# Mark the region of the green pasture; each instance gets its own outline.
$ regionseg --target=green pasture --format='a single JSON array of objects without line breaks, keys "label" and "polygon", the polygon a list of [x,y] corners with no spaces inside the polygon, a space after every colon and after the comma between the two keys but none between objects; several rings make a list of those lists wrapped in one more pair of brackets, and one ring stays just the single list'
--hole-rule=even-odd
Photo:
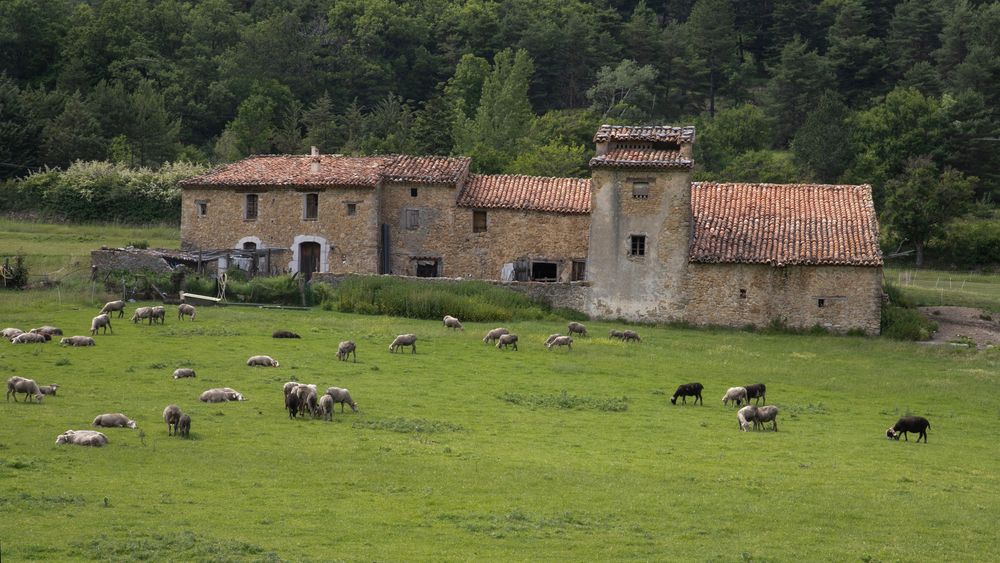
[{"label": "green pasture", "polygon": [[[0,556],[4,560],[404,561],[495,560],[898,561],[996,561],[1000,536],[1000,452],[995,435],[1000,412],[1000,353],[851,337],[767,335],[741,332],[638,327],[643,343],[625,344],[604,337],[613,324],[590,322],[591,337],[577,339],[572,350],[545,350],[545,336],[566,329],[560,321],[510,323],[521,350],[503,352],[480,342],[493,323],[467,323],[465,332],[449,331],[439,321],[239,307],[201,308],[195,322],[178,322],[172,306],[162,327],[115,320],[113,335],[98,335],[95,348],[0,344],[0,373],[60,384],[59,394],[39,404],[0,402]],[[0,325],[24,328],[54,323],[69,334],[84,334],[97,307],[39,299],[15,299],[0,292]],[[287,380],[350,388],[362,412],[336,414],[333,421],[290,420],[283,409],[281,386]],[[719,401],[728,386],[765,381],[769,402],[782,408],[777,432],[738,432],[735,411]],[[107,429],[110,446],[97,449],[54,445],[57,434],[87,427],[96,414],[120,411],[139,421],[139,430]],[[930,418],[929,444],[885,440],[884,429],[906,412]],[[193,417],[191,440],[169,437],[160,413],[173,402]],[[699,380],[706,388],[704,406],[669,404],[676,384]],[[202,390],[230,386],[249,398],[241,403],[203,404],[197,399]],[[405,331],[418,334],[417,353],[388,353],[390,338]],[[336,342],[349,338],[358,342],[358,363],[335,361]],[[281,362],[280,368],[248,368],[244,360],[253,354],[270,354]],[[181,366],[197,369],[197,379],[172,380],[170,372]],[[275,329],[294,330],[301,340],[273,340]]]},{"label": "green pasture", "polygon": [[974,307],[1000,313],[1000,274],[990,273],[956,272],[938,270],[886,268],[884,272],[884,279],[898,287],[919,306],[940,306],[944,305]]}]

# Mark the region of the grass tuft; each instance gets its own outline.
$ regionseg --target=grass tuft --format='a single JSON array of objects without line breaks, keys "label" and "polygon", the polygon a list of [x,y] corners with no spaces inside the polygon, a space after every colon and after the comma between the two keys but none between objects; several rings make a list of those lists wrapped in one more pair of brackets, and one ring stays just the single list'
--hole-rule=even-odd
[{"label": "grass tuft", "polygon": [[506,392],[497,398],[515,405],[536,408],[573,409],[588,409],[611,412],[623,412],[627,410],[628,397],[612,398],[601,398],[583,397],[570,394],[566,389],[557,394],[523,394]]}]

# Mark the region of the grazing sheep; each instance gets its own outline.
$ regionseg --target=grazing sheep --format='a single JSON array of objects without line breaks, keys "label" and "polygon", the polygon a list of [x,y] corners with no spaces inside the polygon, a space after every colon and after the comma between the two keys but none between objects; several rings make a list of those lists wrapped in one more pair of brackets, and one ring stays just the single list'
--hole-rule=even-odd
[{"label": "grazing sheep", "polygon": [[143,319],[147,319],[151,317],[152,311],[152,307],[139,307],[134,310],[133,316],[129,319],[135,324],[138,323]]},{"label": "grazing sheep", "polygon": [[295,389],[294,393],[298,398],[299,411],[303,413],[308,412],[315,417],[317,413],[317,389],[315,384],[299,384]]},{"label": "grazing sheep", "polygon": [[123,318],[125,306],[125,302],[122,300],[117,300],[106,303],[99,312],[99,314],[110,314],[114,312],[119,312],[118,318]]},{"label": "grazing sheep", "polygon": [[758,416],[758,410],[756,406],[752,405],[748,405],[743,407],[738,411],[737,415],[739,427],[740,430],[745,432],[750,431],[751,423],[755,429],[757,425],[756,417]]},{"label": "grazing sheep", "polygon": [[84,336],[73,336],[60,339],[60,346],[70,346],[79,347],[94,346],[96,345],[95,341],[92,337]]},{"label": "grazing sheep", "polygon": [[43,395],[49,395],[56,396],[59,385],[57,384],[50,384],[52,385],[39,386],[39,389]]},{"label": "grazing sheep", "polygon": [[518,339],[517,335],[513,334],[504,334],[506,335],[501,335],[496,345],[497,349],[506,349],[510,344],[516,352],[518,350],[517,343]]},{"label": "grazing sheep", "polygon": [[671,404],[676,404],[676,399],[681,396],[682,400],[682,404],[686,404],[686,396],[694,396],[693,404],[697,404],[700,400],[703,406],[703,399],[701,393],[704,388],[702,384],[698,383],[680,384],[671,399]]},{"label": "grazing sheep", "polygon": [[195,369],[187,368],[178,368],[173,372],[172,376],[174,379],[187,378],[192,378],[196,377]]},{"label": "grazing sheep", "polygon": [[293,391],[298,387],[299,383],[294,381],[290,381],[285,383],[283,387],[284,395],[286,398]]},{"label": "grazing sheep", "polygon": [[765,406],[757,408],[757,413],[755,417],[755,421],[762,429],[765,422],[773,422],[773,431],[778,431],[776,417],[779,412],[778,408],[775,406]]},{"label": "grazing sheep", "polygon": [[641,342],[641,338],[635,331],[629,330],[625,330],[622,334],[622,338],[621,338],[623,342],[627,342],[632,341]]},{"label": "grazing sheep", "polygon": [[734,406],[739,406],[742,402],[746,402],[747,392],[744,387],[734,387],[728,389],[722,400],[723,404],[727,405],[729,401],[733,401]]},{"label": "grazing sheep", "polygon": [[189,317],[191,321],[195,321],[196,312],[196,308],[192,305],[184,303],[178,305],[178,320],[183,320],[185,315]]},{"label": "grazing sheep", "polygon": [[12,344],[39,343],[44,343],[50,340],[51,336],[42,333],[24,332],[11,339]]},{"label": "grazing sheep", "polygon": [[186,438],[189,437],[190,431],[191,421],[190,416],[186,414],[182,414],[178,422],[177,426],[179,435]]},{"label": "grazing sheep", "polygon": [[99,328],[104,328],[103,334],[107,335],[107,330],[112,329],[112,334],[114,333],[111,325],[110,318],[107,314],[100,314],[92,319],[90,330],[91,330],[91,336],[95,336]]},{"label": "grazing sheep", "polygon": [[30,332],[40,334],[47,336],[47,340],[50,340],[52,336],[63,336],[63,331],[57,327],[51,326],[46,325],[38,328],[34,328],[30,330]]},{"label": "grazing sheep", "polygon": [[622,340],[624,336],[624,332],[613,329],[612,328],[609,332],[609,339],[617,339]]},{"label": "grazing sheep", "polygon": [[19,335],[23,333],[24,331],[20,329],[10,327],[12,328],[6,328],[0,331],[0,335],[5,339],[10,340]]},{"label": "grazing sheep", "polygon": [[299,398],[298,394],[293,392],[294,393],[287,393],[285,396],[285,406],[288,411],[290,419],[295,419],[299,411],[300,406],[299,403]]},{"label": "grazing sheep", "polygon": [[756,399],[755,404],[759,404],[762,400],[766,403],[766,385],[762,383],[754,384],[744,386],[747,391],[747,400],[752,399]]},{"label": "grazing sheep", "polygon": [[417,338],[415,334],[405,334],[403,335],[398,335],[389,346],[389,351],[394,352],[398,349],[407,346],[412,346],[411,353],[415,354],[415,342]]},{"label": "grazing sheep", "polygon": [[89,430],[68,430],[57,437],[55,442],[57,445],[62,444],[71,444],[85,446],[100,447],[108,444],[108,439],[103,433]]},{"label": "grazing sheep", "polygon": [[200,395],[199,400],[203,402],[212,403],[235,401],[244,401],[245,399],[242,394],[230,388],[226,387],[227,388],[214,388],[206,390]]},{"label": "grazing sheep", "polygon": [[917,416],[904,416],[899,419],[892,428],[887,429],[886,433],[887,439],[892,439],[899,440],[900,435],[903,435],[905,441],[908,441],[907,432],[918,432],[918,443],[922,437],[926,445],[927,441],[927,435],[926,430],[930,428],[930,423],[926,418]]},{"label": "grazing sheep", "polygon": [[499,327],[489,331],[483,339],[483,344],[489,344],[494,342],[499,339],[501,335],[509,334],[508,329]]},{"label": "grazing sheep", "polygon": [[568,335],[571,336],[575,333],[583,336],[587,336],[587,331],[586,327],[582,324],[577,322],[570,322],[568,325]]},{"label": "grazing sheep", "polygon": [[269,356],[265,355],[258,355],[250,357],[247,361],[247,366],[256,367],[256,366],[271,367],[279,367],[280,363]]},{"label": "grazing sheep", "polygon": [[571,336],[558,336],[547,343],[546,346],[549,349],[556,346],[565,346],[569,349],[572,350],[571,344],[573,340]]},{"label": "grazing sheep", "polygon": [[130,419],[122,413],[99,414],[92,422],[92,426],[99,427],[118,427],[136,429],[137,425],[135,421]]},{"label": "grazing sheep", "polygon": [[334,403],[341,403],[342,412],[344,412],[344,403],[351,407],[354,412],[358,412],[358,405],[352,398],[348,389],[336,387],[331,387],[326,390],[326,395],[330,396]]},{"label": "grazing sheep", "polygon": [[447,314],[443,319],[444,326],[448,328],[456,329],[465,331],[462,325],[458,319]]},{"label": "grazing sheep", "polygon": [[13,376],[7,380],[7,391],[6,398],[8,402],[11,395],[13,395],[16,403],[18,393],[24,393],[26,401],[31,402],[32,396],[39,402],[43,401],[44,396],[36,382],[33,380],[17,376]]},{"label": "grazing sheep", "polygon": [[163,410],[163,418],[168,426],[168,435],[174,434],[178,429],[179,421],[183,413],[177,405],[171,404]]},{"label": "grazing sheep", "polygon": [[161,306],[154,306],[151,310],[149,318],[149,324],[153,325],[158,319],[160,324],[165,324],[165,307]]},{"label": "grazing sheep", "polygon": [[299,339],[300,337],[298,334],[290,331],[283,330],[279,330],[272,333],[272,338],[280,339],[284,338],[293,339]]},{"label": "grazing sheep", "polygon": [[545,346],[548,348],[553,341],[557,338],[561,337],[562,335],[557,333],[556,334],[552,334],[548,336],[545,342]]},{"label": "grazing sheep", "polygon": [[325,394],[319,398],[318,411],[319,415],[325,420],[330,421],[332,417],[334,401],[332,396],[328,394]]},{"label": "grazing sheep", "polygon": [[346,361],[348,356],[352,354],[354,363],[356,363],[356,344],[352,341],[343,341],[338,344],[337,360]]}]

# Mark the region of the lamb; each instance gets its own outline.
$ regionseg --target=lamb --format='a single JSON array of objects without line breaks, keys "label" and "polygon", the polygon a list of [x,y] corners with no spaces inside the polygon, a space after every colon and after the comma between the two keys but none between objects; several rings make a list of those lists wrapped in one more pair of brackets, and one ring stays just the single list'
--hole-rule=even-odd
[{"label": "lamb", "polygon": [[178,321],[183,320],[185,315],[189,316],[190,320],[194,322],[196,314],[196,308],[192,305],[184,303],[178,305]]},{"label": "lamb", "polygon": [[356,344],[352,341],[343,341],[338,344],[337,360],[346,361],[348,356],[352,354],[354,363],[356,363]]},{"label": "lamb", "polygon": [[549,349],[556,346],[565,346],[569,349],[572,350],[571,344],[573,340],[571,336],[557,336],[557,337],[548,342],[545,346]]},{"label": "lamb", "polygon": [[114,427],[129,428],[133,429],[137,428],[137,423],[121,413],[100,414],[92,421],[92,426],[97,427]]},{"label": "lamb", "polygon": [[917,442],[919,442],[922,436],[926,445],[927,442],[927,435],[926,430],[930,428],[930,423],[926,418],[918,416],[904,416],[899,419],[892,428],[887,429],[886,434],[886,438],[898,440],[901,434],[907,442],[908,440],[907,432],[919,432]]},{"label": "lamb", "polygon": [[686,396],[694,396],[693,404],[697,404],[699,400],[703,406],[703,399],[701,393],[704,388],[702,384],[695,382],[697,383],[680,384],[671,399],[671,404],[676,404],[676,399],[681,396],[682,400],[682,404],[686,404]]},{"label": "lamb", "polygon": [[758,415],[758,410],[756,406],[752,405],[748,405],[743,407],[738,411],[737,415],[739,427],[740,430],[746,432],[750,430],[751,423],[756,429],[757,423],[756,419]]},{"label": "lamb", "polygon": [[172,376],[174,379],[187,378],[192,378],[196,377],[195,369],[187,368],[178,368],[173,372]]},{"label": "lamb", "polygon": [[106,303],[99,312],[99,314],[109,314],[115,312],[119,312],[118,318],[123,318],[125,306],[125,302],[122,300],[117,300]]},{"label": "lamb", "polygon": [[568,333],[570,337],[575,333],[579,334],[582,336],[587,336],[587,331],[586,327],[582,324],[577,322],[570,322],[568,325]]},{"label": "lamb", "polygon": [[766,404],[766,386],[762,383],[748,385],[744,386],[747,391],[747,400],[752,399],[756,399],[755,404],[759,404],[762,399]]},{"label": "lamb", "polygon": [[0,331],[0,335],[5,339],[10,340],[24,332],[23,330],[17,328],[9,327],[11,328],[6,328]]},{"label": "lamb", "polygon": [[76,347],[95,346],[95,341],[92,337],[84,336],[72,336],[63,338],[60,341],[60,346],[71,346]]},{"label": "lamb", "polygon": [[43,395],[49,395],[56,396],[59,385],[57,384],[50,384],[52,385],[39,386],[39,389]]},{"label": "lamb", "polygon": [[563,336],[557,333],[556,334],[552,334],[548,336],[545,342],[545,346],[548,348],[551,343],[557,338]]},{"label": "lamb", "polygon": [[190,416],[186,414],[182,414],[178,422],[177,426],[179,435],[183,437],[187,438],[189,437],[191,422]]},{"label": "lamb", "polygon": [[513,348],[516,352],[518,350],[517,343],[518,339],[517,335],[513,334],[506,334],[500,336],[496,345],[497,349],[505,349],[509,346],[513,346]]},{"label": "lamb", "polygon": [[168,424],[168,435],[171,435],[178,431],[178,427],[179,421],[183,413],[177,405],[171,404],[164,409],[163,416],[164,421]]},{"label": "lamb", "polygon": [[641,342],[641,338],[635,331],[629,330],[625,330],[622,334],[622,341],[627,342],[632,341]]},{"label": "lamb", "polygon": [[160,324],[164,324],[165,320],[165,308],[162,306],[154,306],[151,310],[149,318],[149,325],[154,324],[158,319]]},{"label": "lamb", "polygon": [[493,342],[499,339],[501,335],[509,334],[508,329],[499,327],[489,331],[483,339],[483,344],[488,344]]},{"label": "lamb", "polygon": [[108,439],[103,433],[89,430],[68,430],[57,437],[55,442],[57,445],[62,444],[71,444],[85,446],[100,447],[108,444]]},{"label": "lamb", "polygon": [[331,387],[326,390],[326,395],[330,396],[333,402],[341,404],[342,412],[344,412],[344,403],[350,406],[354,412],[358,412],[358,405],[352,398],[348,389],[336,387]]},{"label": "lamb", "polygon": [[53,336],[63,336],[63,331],[57,327],[51,326],[46,325],[38,328],[34,328],[29,331],[35,333],[42,334],[46,336],[48,341]]},{"label": "lamb", "polygon": [[293,332],[284,330],[279,330],[272,333],[272,338],[280,339],[283,338],[295,339],[299,339],[300,337],[299,335]]},{"label": "lamb", "polygon": [[328,394],[325,394],[319,398],[318,413],[323,419],[328,421],[332,420],[332,417],[334,401],[332,396]]},{"label": "lamb", "polygon": [[389,351],[394,352],[398,349],[407,346],[412,346],[411,353],[415,354],[415,342],[417,338],[415,334],[404,334],[402,335],[398,335],[389,346]]},{"label": "lamb", "polygon": [[11,339],[12,344],[39,343],[44,343],[50,340],[51,337],[45,334],[29,332],[22,333]]},{"label": "lamb", "polygon": [[762,427],[765,422],[773,422],[773,430],[778,432],[776,417],[779,412],[778,408],[775,406],[765,406],[757,408],[757,413],[754,421]]},{"label": "lamb", "polygon": [[151,317],[152,311],[152,307],[139,307],[134,310],[133,316],[129,319],[135,324],[138,323],[143,319],[147,319]]},{"label": "lamb", "polygon": [[727,405],[729,401],[733,401],[734,406],[739,406],[742,402],[746,402],[747,392],[744,387],[733,387],[728,389],[722,400],[723,404]]},{"label": "lamb", "polygon": [[96,335],[98,329],[103,327],[103,334],[107,334],[108,329],[112,329],[112,334],[114,333],[111,325],[110,318],[107,314],[100,314],[92,319],[90,330],[91,330],[91,336]]},{"label": "lamb", "polygon": [[214,388],[206,390],[200,395],[199,400],[203,402],[212,403],[235,401],[244,401],[245,399],[242,394],[230,388],[226,387],[227,388]]},{"label": "lamb", "polygon": [[250,357],[247,361],[247,366],[256,367],[256,366],[271,367],[279,367],[280,363],[269,356],[265,355],[258,355]]},{"label": "lamb", "polygon": [[13,376],[7,380],[7,391],[6,398],[8,402],[11,395],[13,395],[16,403],[18,393],[24,393],[26,401],[31,402],[32,395],[38,402],[42,402],[44,396],[36,382],[33,380],[17,376]]}]

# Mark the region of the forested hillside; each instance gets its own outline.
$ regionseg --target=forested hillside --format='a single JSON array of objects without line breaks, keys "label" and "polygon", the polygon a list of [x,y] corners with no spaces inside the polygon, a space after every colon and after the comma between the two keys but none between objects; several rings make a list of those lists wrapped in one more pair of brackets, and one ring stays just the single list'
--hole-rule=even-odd
[{"label": "forested hillside", "polygon": [[326,153],[467,154],[478,171],[562,176],[586,175],[592,135],[599,123],[697,124],[697,177],[720,180],[872,183],[883,221],[898,240],[920,248],[943,233],[948,220],[972,211],[988,219],[1000,190],[1000,2],[960,0],[374,0],[4,0],[0,10],[0,178],[17,178],[48,167],[66,167],[76,160],[108,160],[127,167],[158,167],[166,162],[220,163],[257,153],[302,153],[312,144]]}]

